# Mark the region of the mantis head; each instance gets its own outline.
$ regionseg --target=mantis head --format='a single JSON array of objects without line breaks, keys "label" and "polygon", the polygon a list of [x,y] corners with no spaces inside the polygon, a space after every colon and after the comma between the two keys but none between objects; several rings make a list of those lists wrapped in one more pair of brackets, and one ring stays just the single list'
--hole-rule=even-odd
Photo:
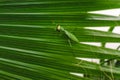
[{"label": "mantis head", "polygon": [[63,29],[60,25],[57,25],[56,30],[56,31],[61,32],[59,31],[64,31],[64,27]]}]

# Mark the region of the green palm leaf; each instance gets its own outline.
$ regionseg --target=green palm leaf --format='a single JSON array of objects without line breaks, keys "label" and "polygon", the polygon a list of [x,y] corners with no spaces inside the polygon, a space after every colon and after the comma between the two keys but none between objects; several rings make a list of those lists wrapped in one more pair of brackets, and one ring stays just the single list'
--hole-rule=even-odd
[{"label": "green palm leaf", "polygon": [[[86,1],[74,0],[75,1],[69,0],[21,0],[1,0],[0,3],[0,79],[3,80],[94,80],[90,77],[81,77],[72,74],[75,73],[88,74],[96,78],[101,78],[99,77],[104,76],[112,80],[114,75],[115,78],[119,78],[120,74],[120,68],[106,66],[102,66],[96,63],[76,59],[76,57],[84,58],[107,59],[115,58],[118,59],[120,58],[120,51],[101,47],[92,46],[80,43],[78,42],[100,42],[104,43],[109,42],[119,42],[120,39],[120,35],[115,33],[99,31],[86,29],[85,27],[92,26],[110,26],[112,27],[120,25],[115,23],[119,23],[119,17],[87,13],[90,11],[109,9],[115,8],[119,8],[120,4],[119,5],[120,0],[111,0],[107,1],[103,0],[95,0],[97,1],[89,0]],[[56,28],[59,23],[64,28],[63,33],[59,33]],[[70,42],[67,40],[70,39]]]}]

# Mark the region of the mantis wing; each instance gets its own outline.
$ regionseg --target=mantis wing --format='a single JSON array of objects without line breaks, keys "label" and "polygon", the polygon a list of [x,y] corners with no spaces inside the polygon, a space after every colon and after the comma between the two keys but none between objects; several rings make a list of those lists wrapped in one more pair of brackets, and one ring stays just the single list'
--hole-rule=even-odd
[{"label": "mantis wing", "polygon": [[66,30],[64,30],[65,34],[69,37],[68,38],[75,42],[79,43],[79,41],[76,37],[76,36]]}]

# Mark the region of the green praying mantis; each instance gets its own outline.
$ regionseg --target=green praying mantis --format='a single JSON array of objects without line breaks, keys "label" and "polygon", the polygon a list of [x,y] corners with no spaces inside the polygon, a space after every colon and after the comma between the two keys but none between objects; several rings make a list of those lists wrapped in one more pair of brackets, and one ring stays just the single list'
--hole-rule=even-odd
[{"label": "green praying mantis", "polygon": [[[66,34],[67,38],[68,38],[68,40],[70,47],[72,47],[71,41],[75,42],[75,43],[79,43],[79,41],[75,35],[66,30],[65,29],[59,25],[57,26],[56,31],[58,31],[58,32],[63,32],[65,36]],[[73,55],[75,59],[75,54],[72,52]],[[70,41],[70,40],[72,40]]]},{"label": "green praying mantis", "polygon": [[68,39],[73,41],[77,43],[79,43],[79,41],[75,35],[66,30],[62,27],[59,25],[58,25],[56,29],[58,32],[63,32],[68,38]]}]

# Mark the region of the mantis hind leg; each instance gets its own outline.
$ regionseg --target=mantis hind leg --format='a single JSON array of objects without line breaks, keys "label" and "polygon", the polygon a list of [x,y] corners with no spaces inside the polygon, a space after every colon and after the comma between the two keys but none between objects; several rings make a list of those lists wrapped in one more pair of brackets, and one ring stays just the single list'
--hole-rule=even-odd
[{"label": "mantis hind leg", "polygon": [[72,46],[70,39],[68,39],[68,42],[70,46],[72,51],[71,51],[74,58],[76,58],[76,57],[73,51]]}]

